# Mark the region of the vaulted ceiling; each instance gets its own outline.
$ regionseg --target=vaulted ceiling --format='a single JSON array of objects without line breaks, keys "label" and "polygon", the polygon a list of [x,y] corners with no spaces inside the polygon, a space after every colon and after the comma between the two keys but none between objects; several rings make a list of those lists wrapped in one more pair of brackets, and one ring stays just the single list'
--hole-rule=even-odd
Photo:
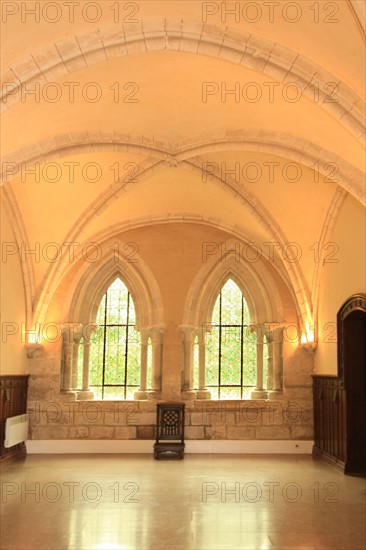
[{"label": "vaulted ceiling", "polygon": [[[4,6],[2,41],[2,144],[3,200],[19,242],[57,243],[95,241],[127,228],[174,218],[210,222],[250,242],[298,242],[303,252],[295,277],[311,310],[317,282],[311,244],[325,241],[345,197],[364,204],[365,78],[363,3],[346,0],[289,3],[247,2],[226,2],[226,7],[239,10],[230,15],[221,2],[175,1],[151,1],[131,2],[92,2],[87,11],[75,3],[73,17],[65,1],[40,12],[37,22],[24,10],[35,2],[20,2],[16,14]],[[48,263],[29,260],[28,270],[34,310],[43,287],[58,283]]]}]

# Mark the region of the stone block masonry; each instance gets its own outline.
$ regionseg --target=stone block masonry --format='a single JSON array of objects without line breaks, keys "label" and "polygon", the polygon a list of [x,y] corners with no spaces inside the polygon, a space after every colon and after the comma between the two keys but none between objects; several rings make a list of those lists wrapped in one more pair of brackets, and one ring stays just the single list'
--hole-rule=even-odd
[{"label": "stone block masonry", "polygon": [[[287,399],[270,400],[232,401],[192,400],[186,402],[185,433],[186,440],[299,440],[313,440],[313,419],[312,402],[310,398],[299,402],[287,395]],[[30,421],[30,439],[37,440],[53,439],[62,440],[88,439],[125,440],[155,439],[156,402],[150,401],[68,401],[60,399],[47,400],[34,398],[40,396],[37,385],[37,391],[29,397],[28,410]]]}]

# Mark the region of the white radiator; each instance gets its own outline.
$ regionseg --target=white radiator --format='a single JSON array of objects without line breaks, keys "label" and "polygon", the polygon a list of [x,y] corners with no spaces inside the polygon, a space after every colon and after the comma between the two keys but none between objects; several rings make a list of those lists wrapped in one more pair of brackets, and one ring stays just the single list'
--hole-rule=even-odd
[{"label": "white radiator", "polygon": [[5,428],[5,436],[4,447],[8,448],[20,443],[26,441],[28,437],[28,429],[29,419],[28,414],[23,414],[17,416],[11,417],[6,419]]}]

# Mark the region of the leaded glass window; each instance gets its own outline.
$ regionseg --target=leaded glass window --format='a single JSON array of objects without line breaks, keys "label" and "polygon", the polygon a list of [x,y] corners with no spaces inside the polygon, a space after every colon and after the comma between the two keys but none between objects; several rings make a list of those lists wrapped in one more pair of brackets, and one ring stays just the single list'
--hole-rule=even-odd
[{"label": "leaded glass window", "polygon": [[153,356],[152,341],[150,337],[148,338],[147,355],[147,388],[152,388],[153,381],[152,378],[152,369],[153,359],[152,354]]},{"label": "leaded glass window", "polygon": [[118,277],[110,286],[104,295],[99,306],[96,321],[99,327],[92,337],[92,343],[90,353],[90,387],[94,391],[96,399],[133,399],[133,395],[140,383],[140,355],[141,351],[140,340],[140,334],[135,328],[135,309],[133,300],[127,288]]},{"label": "leaded glass window", "polygon": [[193,355],[193,388],[198,388],[199,386],[199,339],[197,334],[194,340]]},{"label": "leaded glass window", "polygon": [[218,296],[214,307],[211,325],[213,329],[206,334],[206,387],[211,390],[212,399],[235,399],[250,398],[250,393],[256,385],[256,334],[250,330],[250,318],[248,306],[241,291],[235,282],[229,279],[222,288]]}]

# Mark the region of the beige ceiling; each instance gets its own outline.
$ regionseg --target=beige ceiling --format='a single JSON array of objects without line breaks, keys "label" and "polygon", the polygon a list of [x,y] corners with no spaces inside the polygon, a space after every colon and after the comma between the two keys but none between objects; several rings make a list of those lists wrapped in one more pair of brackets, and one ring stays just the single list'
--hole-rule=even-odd
[{"label": "beige ceiling", "polygon": [[[118,24],[113,19],[115,2],[99,1],[100,19],[96,24],[84,20],[76,8],[74,22],[69,22],[65,2],[58,2],[62,19],[54,24],[19,13],[9,16],[2,26],[2,49],[3,93],[17,86],[20,93],[2,99],[2,167],[6,172],[4,203],[11,216],[16,235],[33,243],[95,240],[111,228],[116,232],[141,220],[205,216],[249,240],[269,242],[279,233],[284,242],[297,241],[304,251],[299,265],[310,294],[314,267],[310,245],[321,238],[332,208],[348,192],[356,201],[364,201],[364,119],[365,73],[364,34],[350,1],[316,2],[319,13],[310,10],[310,2],[296,2],[302,12],[298,22],[287,22],[295,12],[283,12],[282,1],[271,23],[266,3],[257,2],[263,16],[255,23],[246,21],[242,11],[238,21],[221,11],[224,2],[158,1],[136,2],[119,14]],[[36,289],[43,285],[51,266],[42,261],[32,266]],[[308,88],[295,103],[291,101],[293,91],[285,85],[295,81]],[[46,84],[51,95],[50,82],[62,95],[57,102],[41,96]],[[237,103],[231,94],[222,101],[222,88],[238,86],[241,94]],[[89,163],[97,163],[101,176],[93,182],[93,168],[85,179],[82,169]],[[136,167],[135,182],[119,181],[112,167],[118,165],[122,179]],[[316,96],[316,85],[327,94],[336,89],[335,104]],[[256,182],[252,172],[243,173],[250,162],[262,169],[262,177]],[[291,162],[302,172],[298,181],[289,181],[294,175],[283,170]],[[217,166],[216,174],[204,181],[202,166]],[[210,83],[216,93],[202,100],[203,83]],[[101,99],[93,103],[87,93],[92,93],[94,82],[101,92]],[[240,177],[224,177],[223,167],[232,171],[239,163]],[[208,4],[219,11],[203,20],[203,11]],[[40,180],[25,171],[37,162]],[[135,23],[122,22],[136,5]],[[10,174],[16,163],[22,162],[22,173]],[[38,89],[39,97],[24,94],[24,89]],[[270,181],[268,165],[276,166],[274,181]],[[75,166],[75,181],[70,181],[70,162]],[[263,94],[257,102],[250,101],[257,89]],[[75,100],[70,101],[70,82],[75,88]],[[58,163],[59,177],[55,177],[51,163]],[[269,82],[273,86],[274,98],[269,97]],[[149,51],[156,36],[156,51]],[[247,18],[254,18],[254,12],[247,11]],[[290,100],[284,100],[283,93],[288,91]],[[239,2],[243,10],[248,2]],[[29,7],[33,2],[20,2]],[[120,95],[116,101],[117,84]]]}]

